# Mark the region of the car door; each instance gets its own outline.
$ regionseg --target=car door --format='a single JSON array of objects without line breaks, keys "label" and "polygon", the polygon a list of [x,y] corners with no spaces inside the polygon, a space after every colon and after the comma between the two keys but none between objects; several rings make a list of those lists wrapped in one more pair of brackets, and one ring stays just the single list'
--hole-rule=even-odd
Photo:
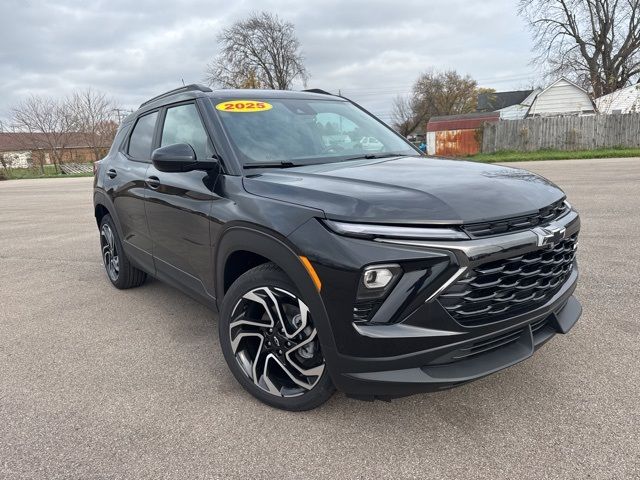
[{"label": "car door", "polygon": [[[147,188],[146,209],[148,222],[153,244],[153,254],[158,276],[187,288],[199,294],[211,296],[204,285],[212,285],[213,273],[210,240],[209,215],[213,200],[220,198],[212,192],[217,175],[212,176],[204,171],[173,173],[162,172],[151,165],[147,172]],[[213,147],[203,124],[196,104],[192,102],[170,106],[163,110],[159,140],[160,147],[178,143],[186,143],[192,146],[198,159],[211,158],[214,153]]]},{"label": "car door", "polygon": [[124,250],[128,258],[135,264],[151,274],[155,274],[155,269],[152,254],[152,242],[145,211],[145,200],[146,192],[145,181],[150,163],[150,159],[154,138],[154,134],[159,112],[155,111],[139,117],[136,121],[121,149],[112,158],[105,173],[105,190],[112,200],[117,218]]}]

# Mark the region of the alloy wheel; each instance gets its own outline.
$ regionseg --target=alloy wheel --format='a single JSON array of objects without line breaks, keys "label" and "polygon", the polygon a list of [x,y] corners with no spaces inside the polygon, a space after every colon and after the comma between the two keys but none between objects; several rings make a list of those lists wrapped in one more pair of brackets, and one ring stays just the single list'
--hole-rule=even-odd
[{"label": "alloy wheel", "polygon": [[112,281],[117,282],[119,274],[119,257],[115,241],[114,233],[108,223],[105,223],[101,229],[101,242],[103,262],[109,276]]},{"label": "alloy wheel", "polygon": [[244,294],[234,307],[229,328],[231,348],[237,362],[244,373],[257,387],[273,395],[281,397],[293,397],[301,395],[313,388],[321,378],[325,367],[325,362],[321,352],[316,329],[313,324],[308,307],[292,293],[280,288],[258,287]]}]

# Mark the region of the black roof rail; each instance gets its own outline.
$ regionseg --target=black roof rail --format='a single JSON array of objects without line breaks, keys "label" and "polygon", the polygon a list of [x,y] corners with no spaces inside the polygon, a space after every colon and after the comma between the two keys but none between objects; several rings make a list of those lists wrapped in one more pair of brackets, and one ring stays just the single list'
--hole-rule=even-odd
[{"label": "black roof rail", "polygon": [[193,91],[208,92],[212,92],[212,89],[206,86],[199,84],[192,84],[184,86],[166,92],[150,99],[142,103],[139,107],[140,108],[151,103],[155,101],[175,94]]},{"label": "black roof rail", "polygon": [[336,95],[321,89],[314,88],[310,89],[306,89],[301,91],[306,92],[320,94],[335,96]]}]

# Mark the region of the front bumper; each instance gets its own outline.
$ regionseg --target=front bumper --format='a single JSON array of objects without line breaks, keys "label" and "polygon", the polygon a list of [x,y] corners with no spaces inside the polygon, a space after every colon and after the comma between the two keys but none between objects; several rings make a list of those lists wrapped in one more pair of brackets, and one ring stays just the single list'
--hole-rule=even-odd
[{"label": "front bumper", "polygon": [[[332,334],[321,339],[328,369],[337,388],[351,396],[363,398],[396,397],[453,387],[485,376],[525,360],[557,333],[568,333],[581,315],[581,306],[573,295],[578,277],[577,265],[571,270],[563,284],[544,304],[507,318],[496,318],[479,325],[469,326],[456,321],[438,301],[438,297],[447,287],[457,272],[483,262],[532,252],[539,248],[536,235],[530,230],[502,236],[462,242],[379,242],[342,237],[330,233],[317,222],[311,222],[298,230],[291,238],[312,261],[323,282],[321,295]],[[354,321],[353,309],[355,293],[362,268],[370,264],[394,262],[406,266],[405,276],[369,322]],[[571,212],[560,220],[567,236],[579,232],[580,222],[577,213]]]},{"label": "front bumper", "polygon": [[366,371],[341,373],[334,381],[339,389],[355,397],[366,398],[385,397],[389,398],[405,396],[416,393],[441,390],[454,387],[489,375],[527,359],[541,346],[558,333],[565,334],[574,326],[581,314],[582,309],[580,304],[572,294],[578,274],[574,274],[573,285],[568,288],[541,312],[526,322],[465,342],[452,344],[442,348],[413,354],[402,359],[402,364],[414,366],[397,369],[384,368],[385,364],[388,368],[397,363],[397,359],[375,360],[375,370],[368,369],[359,361],[358,366]]}]

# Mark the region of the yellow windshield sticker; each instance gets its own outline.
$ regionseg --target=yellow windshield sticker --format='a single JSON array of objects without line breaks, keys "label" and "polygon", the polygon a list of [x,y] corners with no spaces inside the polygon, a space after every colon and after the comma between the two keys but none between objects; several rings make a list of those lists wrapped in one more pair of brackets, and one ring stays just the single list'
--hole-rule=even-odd
[{"label": "yellow windshield sticker", "polygon": [[227,112],[257,112],[264,111],[272,109],[272,104],[263,101],[247,100],[231,100],[220,103],[216,105],[216,109]]}]

